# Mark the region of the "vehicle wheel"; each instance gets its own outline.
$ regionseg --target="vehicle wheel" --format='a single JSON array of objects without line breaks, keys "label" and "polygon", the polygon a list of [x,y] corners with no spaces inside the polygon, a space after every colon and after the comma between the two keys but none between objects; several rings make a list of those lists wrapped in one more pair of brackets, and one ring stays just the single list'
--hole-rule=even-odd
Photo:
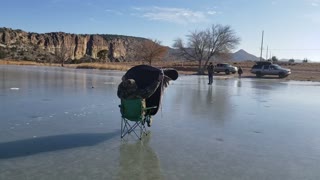
[{"label": "vehicle wheel", "polygon": [[237,72],[232,72],[232,74],[235,74]]},{"label": "vehicle wheel", "polygon": [[231,72],[227,69],[226,71],[225,69],[225,74],[229,75],[230,73]]},{"label": "vehicle wheel", "polygon": [[284,78],[285,76],[286,75],[282,72],[279,73],[279,78]]},{"label": "vehicle wheel", "polygon": [[262,76],[261,72],[257,72],[256,75],[256,77],[261,78],[259,77],[263,77]]}]

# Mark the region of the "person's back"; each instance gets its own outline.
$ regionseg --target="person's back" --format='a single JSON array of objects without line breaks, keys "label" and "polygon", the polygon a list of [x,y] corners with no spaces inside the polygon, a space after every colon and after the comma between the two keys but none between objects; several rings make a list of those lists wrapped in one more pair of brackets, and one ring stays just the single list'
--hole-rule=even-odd
[{"label": "person's back", "polygon": [[117,94],[120,99],[145,99],[151,96],[156,90],[160,83],[160,81],[156,81],[149,86],[143,89],[138,88],[138,87],[134,79],[125,79],[119,84]]},{"label": "person's back", "polygon": [[241,67],[238,68],[238,74],[240,78],[243,73],[243,71]]},{"label": "person's back", "polygon": [[239,66],[238,73],[238,74],[242,74],[243,72],[242,68],[240,67]]},{"label": "person's back", "polygon": [[213,70],[214,68],[212,63],[210,62],[207,68],[208,74],[213,74]]},{"label": "person's back", "polygon": [[208,74],[209,82],[208,84],[212,84],[213,80],[213,70],[214,68],[212,63],[211,61],[207,67]]}]

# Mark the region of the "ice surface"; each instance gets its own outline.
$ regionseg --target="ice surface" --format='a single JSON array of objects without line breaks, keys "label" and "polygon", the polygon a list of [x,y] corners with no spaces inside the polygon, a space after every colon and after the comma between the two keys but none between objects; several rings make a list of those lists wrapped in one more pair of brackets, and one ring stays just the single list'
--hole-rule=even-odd
[{"label": "ice surface", "polygon": [[[317,83],[262,79],[215,79],[213,85],[207,85],[207,76],[183,76],[169,85],[164,94],[162,108],[155,117],[149,135],[139,142],[133,135],[120,141],[120,123],[119,100],[116,95],[117,87],[124,72],[89,70],[80,70],[52,67],[0,66],[0,175],[0,179],[129,179],[197,179],[280,179],[284,180],[319,179],[320,144],[319,97],[320,87]],[[19,91],[12,93],[11,87],[20,87]]]}]

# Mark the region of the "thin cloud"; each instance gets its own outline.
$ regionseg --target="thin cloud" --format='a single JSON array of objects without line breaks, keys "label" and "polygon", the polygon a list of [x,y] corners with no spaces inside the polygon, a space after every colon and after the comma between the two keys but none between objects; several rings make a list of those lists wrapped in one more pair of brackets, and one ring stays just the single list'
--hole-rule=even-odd
[{"label": "thin cloud", "polygon": [[131,8],[138,11],[142,11],[144,9],[137,7],[133,7]]},{"label": "thin cloud", "polygon": [[214,15],[218,12],[214,11],[208,11],[207,14],[212,15]]},{"label": "thin cloud", "polygon": [[93,22],[97,22],[97,21],[94,17],[90,17],[89,20],[89,21]]},{"label": "thin cloud", "polygon": [[320,0],[308,0],[309,4],[314,7],[318,7],[320,3]]},{"label": "thin cloud", "polygon": [[320,13],[308,13],[310,14],[305,14],[304,17],[312,22],[316,24],[320,24]]},{"label": "thin cloud", "polygon": [[104,22],[93,17],[89,17],[88,20],[92,23],[99,24],[104,23]]},{"label": "thin cloud", "polygon": [[106,9],[105,12],[117,15],[123,15],[123,13],[121,12],[116,10]]},{"label": "thin cloud", "polygon": [[206,22],[209,20],[208,16],[216,14],[216,12],[214,11],[206,11],[208,12],[202,11],[194,11],[189,9],[179,8],[172,8],[154,7],[148,8],[134,7],[133,10],[137,11],[137,14],[141,17],[151,20],[159,21],[163,21],[177,23],[184,24],[189,23],[193,23]]}]

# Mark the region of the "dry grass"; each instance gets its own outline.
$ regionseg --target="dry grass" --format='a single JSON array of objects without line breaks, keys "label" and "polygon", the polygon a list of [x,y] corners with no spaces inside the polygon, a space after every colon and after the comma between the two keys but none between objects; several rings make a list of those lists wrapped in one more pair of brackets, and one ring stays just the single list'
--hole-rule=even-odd
[{"label": "dry grass", "polygon": [[[134,62],[136,63],[130,62],[117,62],[115,63],[109,62],[107,63],[86,63],[67,65],[67,67],[79,68],[88,69],[92,69],[111,70],[115,70],[126,71],[132,67],[137,65],[144,64],[140,62]],[[191,65],[187,65],[187,66],[181,63],[177,62],[155,62],[157,63],[153,63],[152,66],[160,68],[174,68],[178,70],[181,69],[181,71],[192,71],[196,72],[197,68],[197,64],[195,63],[194,63]]]},{"label": "dry grass", "polygon": [[47,63],[41,63],[33,61],[16,60],[6,60],[0,59],[0,65],[26,65],[41,66],[61,66],[61,64],[57,64],[51,63],[53,64]]},{"label": "dry grass", "polygon": [[38,63],[37,62],[29,61],[28,61],[12,60],[0,60],[0,64],[3,65],[42,65]]},{"label": "dry grass", "polygon": [[102,64],[98,63],[81,63],[83,64],[69,65],[67,66],[70,67],[74,67],[80,69],[92,69],[109,70],[116,70],[125,71],[131,68],[132,66],[127,64],[123,64],[109,63]]}]

